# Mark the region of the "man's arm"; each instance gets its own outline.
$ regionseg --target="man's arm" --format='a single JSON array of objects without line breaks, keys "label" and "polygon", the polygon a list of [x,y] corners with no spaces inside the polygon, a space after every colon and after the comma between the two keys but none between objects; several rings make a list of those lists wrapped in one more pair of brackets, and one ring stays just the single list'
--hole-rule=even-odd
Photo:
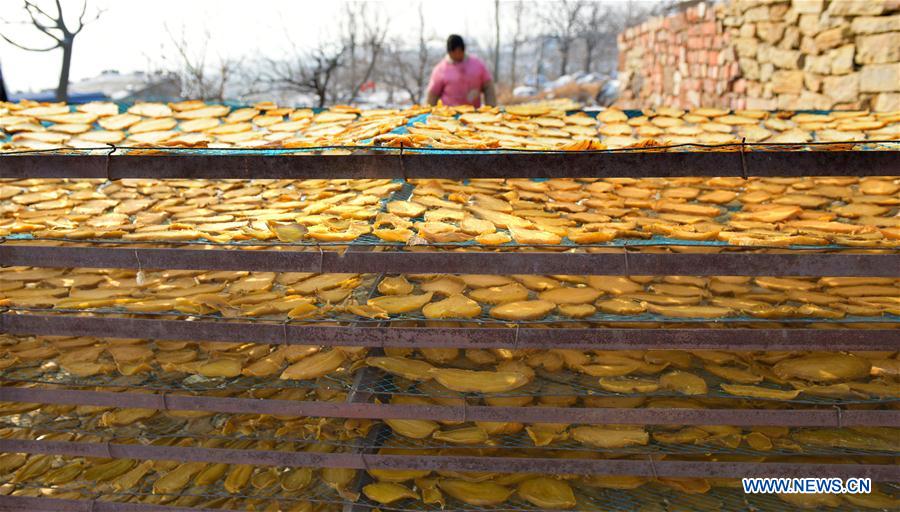
[{"label": "man's arm", "polygon": [[443,60],[433,67],[427,88],[426,103],[431,106],[433,106],[437,104],[445,86],[442,68]]},{"label": "man's arm", "polygon": [[494,84],[492,80],[489,80],[484,83],[482,90],[484,95],[485,102],[484,100],[485,105],[493,106],[497,105],[496,93]]}]

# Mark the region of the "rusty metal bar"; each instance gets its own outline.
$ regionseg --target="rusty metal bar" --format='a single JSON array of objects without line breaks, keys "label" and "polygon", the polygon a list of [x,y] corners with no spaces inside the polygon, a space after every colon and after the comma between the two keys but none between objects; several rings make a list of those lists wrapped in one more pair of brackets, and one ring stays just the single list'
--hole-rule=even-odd
[{"label": "rusty metal bar", "polygon": [[[372,391],[377,383],[387,377],[370,366],[358,369],[354,377],[350,392],[348,393],[346,403],[350,405],[370,404],[375,395]],[[354,452],[364,454],[377,453],[382,432],[387,428],[386,424],[380,422],[372,426],[361,444],[355,443]],[[373,481],[372,476],[365,472],[359,472],[354,480],[350,485],[351,491],[362,495],[362,488]],[[342,512],[363,512],[369,508],[361,504],[347,501],[342,508]],[[372,356],[379,356],[384,355],[384,351],[379,348],[375,348],[370,351]],[[383,272],[377,279],[378,283],[384,278]],[[377,282],[373,287],[373,294]]]},{"label": "rusty metal bar", "polygon": [[0,495],[0,511],[7,512],[19,512],[23,511],[36,512],[239,512],[233,509],[215,508],[180,507],[169,505],[158,505],[146,503],[131,503],[104,501],[99,499],[70,499]]},{"label": "rusty metal bar", "polygon": [[273,344],[315,344],[327,346],[345,345],[375,347],[535,348],[605,349],[610,350],[649,349],[790,350],[819,350],[826,346],[829,350],[900,350],[900,329],[883,327],[859,329],[763,328],[734,327],[722,321],[717,328],[568,328],[529,324],[523,329],[501,328],[344,326],[298,325],[280,323],[200,320],[196,321],[41,314],[12,314],[0,313],[0,332],[16,334],[85,336],[266,343]]},{"label": "rusty metal bar", "polygon": [[[847,252],[811,252],[781,253],[727,252],[702,254],[625,252],[583,253],[559,252],[455,252],[364,251],[352,249],[347,251],[303,251],[268,249],[264,250],[106,247],[100,246],[49,246],[8,243],[0,245],[0,260],[6,265],[21,265],[45,267],[69,267],[268,271],[353,272],[364,269],[368,272],[401,273],[425,273],[440,269],[445,273],[453,273],[621,275],[628,274],[651,275],[846,276],[893,277],[900,266],[900,253],[866,254]],[[728,252],[738,249],[722,247]]]},{"label": "rusty metal bar", "polygon": [[165,410],[185,410],[245,414],[265,414],[296,417],[327,417],[365,419],[425,419],[439,421],[473,421],[535,423],[678,425],[707,425],[813,427],[886,426],[900,424],[900,410],[834,409],[690,409],[535,407],[448,406],[434,405],[399,405],[351,402],[297,401],[157,393],[115,392],[31,387],[12,387],[0,386],[0,401],[115,407],[132,407]]},{"label": "rusty metal bar", "polygon": [[[392,273],[428,273],[440,268],[443,273],[544,274],[614,275],[751,275],[880,276],[893,277],[900,266],[900,254],[864,254],[847,252],[774,254],[741,252],[729,252],[702,254],[630,252],[620,249],[616,252],[573,253],[569,252],[416,252],[388,251],[365,253],[350,251],[343,253],[327,254],[323,266],[330,272],[337,272],[331,268],[341,268],[344,273],[352,269]],[[734,248],[723,248],[726,252]]]},{"label": "rusty metal bar", "polygon": [[[363,404],[368,405],[373,397],[371,390],[375,382],[383,377],[371,367],[364,367],[356,372],[351,389],[347,396],[346,404],[352,406]],[[361,439],[362,443],[359,443],[360,439],[354,440],[353,453],[374,453],[377,449],[377,441],[380,437],[380,433],[385,426],[382,422],[372,426],[365,438]],[[371,482],[371,477],[365,472],[357,474],[355,480],[349,486],[353,492],[361,493],[362,487]],[[346,502],[342,508],[342,512],[361,512],[367,508],[352,502]],[[377,355],[383,355],[383,351],[379,349],[374,349]]]},{"label": "rusty metal bar", "polygon": [[108,443],[87,443],[56,441],[38,441],[15,439],[1,439],[0,452],[52,454],[70,456],[128,458],[147,460],[167,460],[286,467],[417,470],[476,471],[511,473],[542,473],[557,474],[663,476],[736,478],[743,477],[867,477],[877,481],[900,481],[900,465],[888,464],[861,464],[718,462],[663,460],[578,459],[462,456],[389,455],[373,454],[291,452],[268,450],[248,450]]},{"label": "rusty metal bar", "polygon": [[372,152],[368,154],[280,156],[251,154],[96,155],[65,155],[43,154],[9,155],[0,157],[0,178],[149,178],[222,179],[245,178],[269,179],[348,178],[435,178],[462,179],[476,176],[488,178],[509,177],[525,178],[545,177],[551,168],[555,177],[662,177],[685,176],[896,176],[900,170],[897,151],[861,151],[847,150],[825,151],[709,151],[519,152],[478,152],[456,151],[437,153],[406,152],[401,159],[396,153]]}]

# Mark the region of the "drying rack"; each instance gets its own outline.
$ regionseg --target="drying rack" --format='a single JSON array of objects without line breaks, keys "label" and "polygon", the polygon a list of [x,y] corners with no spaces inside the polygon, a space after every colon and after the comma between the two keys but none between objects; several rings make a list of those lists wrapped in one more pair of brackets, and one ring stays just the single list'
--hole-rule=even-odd
[{"label": "drying rack", "polygon": [[[555,177],[792,176],[900,176],[900,153],[893,149],[823,148],[813,143],[780,147],[747,144],[691,148],[653,148],[636,151],[548,152],[520,151],[424,150],[354,147],[345,155],[320,154],[327,149],[214,151],[141,148],[139,154],[116,147],[87,151],[29,152],[0,156],[0,178],[182,178],[186,179],[277,178],[543,178],[551,168]],[[376,353],[384,347],[641,349],[808,350],[900,350],[900,325],[896,319],[883,320],[873,329],[843,321],[826,330],[804,325],[784,329],[758,328],[739,319],[704,323],[674,322],[646,330],[598,320],[587,327],[508,324],[508,328],[398,327],[382,321],[346,321],[337,326],[303,322],[235,322],[216,319],[69,314],[7,310],[0,313],[0,333],[100,336],[272,343],[368,346]],[[894,250],[832,250],[722,251],[698,254],[646,253],[625,244],[616,252],[503,251],[431,252],[344,247],[335,250],[318,246],[295,251],[85,246],[30,246],[25,239],[0,244],[0,262],[5,265],[254,270],[403,272],[600,274],[897,276],[900,254]],[[0,387],[0,400],[177,410],[349,418],[596,424],[699,425],[834,427],[900,425],[900,410],[844,407],[838,402],[804,409],[658,409],[393,405],[377,403],[385,376],[370,368],[359,370],[348,384],[347,402],[298,402],[238,397],[216,397],[179,390],[145,392],[62,389],[54,386]],[[376,453],[383,434],[376,433],[362,446],[344,453],[314,453],[139,445],[112,442],[89,443],[0,439],[0,451],[99,457],[200,461],[298,467],[327,467],[629,475],[652,477],[870,477],[875,481],[900,482],[900,466],[892,464],[815,464],[800,462],[749,462],[660,460],[651,453],[629,460],[460,456],[389,455]],[[113,511],[178,510],[182,508],[109,501],[89,496],[79,501],[1,496],[0,509]],[[736,510],[754,508],[750,498],[722,499]],[[363,510],[376,506],[366,501],[345,504],[345,510]],[[789,508],[774,499],[768,506]],[[520,506],[489,510],[527,510]]]}]

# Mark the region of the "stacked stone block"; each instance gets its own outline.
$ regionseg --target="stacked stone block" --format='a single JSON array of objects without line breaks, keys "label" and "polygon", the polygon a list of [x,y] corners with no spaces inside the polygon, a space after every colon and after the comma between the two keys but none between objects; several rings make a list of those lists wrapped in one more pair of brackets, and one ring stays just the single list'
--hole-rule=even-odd
[{"label": "stacked stone block", "polygon": [[[900,0],[728,0],[714,5],[701,4],[661,19],[654,19],[619,34],[620,76],[623,83],[622,105],[669,105],[681,107],[714,106],[738,109],[792,110],[807,109],[853,109],[868,108],[878,111],[900,110]],[[705,51],[715,55],[716,66],[710,58],[705,67],[684,66],[672,55],[695,61]]]}]

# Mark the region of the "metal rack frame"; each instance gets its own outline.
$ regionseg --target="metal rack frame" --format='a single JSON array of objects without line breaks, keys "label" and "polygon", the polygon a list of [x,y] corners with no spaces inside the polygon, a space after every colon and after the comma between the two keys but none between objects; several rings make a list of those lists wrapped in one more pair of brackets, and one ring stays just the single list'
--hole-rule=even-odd
[{"label": "metal rack frame", "polygon": [[751,462],[713,462],[705,461],[657,460],[650,456],[640,459],[566,459],[539,457],[496,457],[440,455],[394,455],[359,453],[324,453],[237,449],[164,446],[112,443],[88,443],[65,441],[39,441],[16,439],[1,439],[0,447],[1,452],[44,454],[106,458],[124,458],[144,460],[168,460],[284,467],[318,467],[364,469],[469,471],[595,475],[626,474],[647,477],[703,477],[726,478],[762,477],[867,477],[877,481],[900,481],[900,466],[893,464],[859,464],[853,463],[833,464],[778,462],[759,463]]},{"label": "metal rack frame", "polygon": [[[340,156],[309,154],[297,158],[269,153],[135,155],[95,154],[82,155],[24,154],[0,157],[0,178],[246,178],[252,168],[253,178],[393,178],[542,177],[552,167],[558,177],[731,176],[899,176],[898,151],[756,151],[749,145],[737,145],[729,151],[628,151],[578,152],[378,151]],[[879,350],[900,348],[900,328],[840,329],[667,328],[637,329],[594,327],[584,329],[539,327],[496,329],[422,327],[390,327],[378,322],[362,322],[339,326],[282,323],[207,321],[27,314],[0,313],[0,331],[14,333],[206,340],[284,344],[358,345],[373,347],[399,347],[645,349],[656,348],[758,350]],[[255,269],[330,272],[365,267],[368,272],[420,272],[439,267],[446,273],[475,269],[506,273],[705,274],[780,275],[814,274],[896,276],[898,254],[788,253],[651,254],[624,250],[620,253],[460,253],[351,251],[343,252],[313,251],[301,252],[32,246],[0,243],[0,262],[5,265],[90,266],[141,268]],[[346,403],[281,401],[171,394],[118,393],[84,390],[0,387],[1,400],[289,415],[358,418],[425,418],[458,421],[501,421],[586,423],[695,424],[830,426],[897,425],[900,412],[892,410],[826,409],[802,410],[694,409],[624,409],[463,406],[407,406],[374,404],[370,393],[358,391],[368,372],[360,372]],[[355,452],[322,454],[88,443],[33,441],[0,439],[1,451],[302,466],[479,471],[727,477],[764,476],[870,476],[876,480],[900,481],[900,465],[721,462],[664,460],[554,459],[505,457],[405,456]],[[76,503],[85,510],[179,510],[168,507],[86,501]],[[51,500],[2,496],[0,511],[27,503],[32,510],[57,510]]]},{"label": "metal rack frame", "polygon": [[900,264],[900,251],[868,252],[813,250],[790,253],[749,252],[746,248],[722,246],[719,253],[648,253],[627,247],[610,247],[611,252],[557,252],[441,251],[429,252],[398,250],[374,251],[367,247],[338,249],[309,246],[302,251],[214,249],[80,246],[40,246],[17,240],[16,243],[0,243],[0,260],[9,265],[52,267],[94,267],[140,269],[290,271],[325,273],[353,272],[363,268],[370,272],[397,273],[427,273],[438,267],[445,273],[624,275],[720,275],[783,276],[814,275],[884,277],[895,275],[894,268]]},{"label": "metal rack frame", "polygon": [[663,348],[697,350],[709,349],[728,350],[820,350],[824,343],[830,350],[900,350],[900,329],[885,328],[865,329],[762,328],[736,327],[734,322],[720,322],[721,328],[666,327],[642,328],[591,327],[573,328],[507,323],[513,328],[441,327],[406,327],[384,326],[376,322],[357,322],[339,326],[282,322],[207,320],[188,321],[153,318],[126,318],[61,314],[16,314],[0,312],[0,331],[16,334],[143,338],[166,340],[192,340],[281,344],[315,344],[329,346],[485,348],[555,348],[621,350]]},{"label": "metal rack frame", "polygon": [[841,147],[840,143],[785,144],[782,151],[755,150],[759,148],[779,148],[779,144],[750,144],[696,145],[702,151],[674,151],[667,147],[595,151],[536,151],[451,149],[426,150],[365,147],[347,147],[356,154],[332,155],[313,153],[330,148],[305,148],[293,150],[219,150],[160,148],[139,148],[157,154],[116,155],[117,148],[111,145],[102,152],[69,150],[68,154],[30,151],[0,155],[0,178],[99,178],[112,179],[141,178],[224,179],[253,177],[258,179],[361,178],[444,178],[449,179],[510,177],[543,178],[552,167],[555,177],[634,177],[721,176],[738,177],[761,176],[797,177],[806,176],[884,176],[897,174],[897,150],[860,151],[846,148],[828,151],[816,150],[820,146]]},{"label": "metal rack frame", "polygon": [[37,512],[240,512],[232,509],[184,507],[168,505],[157,505],[142,503],[125,503],[105,501],[97,499],[87,500],[16,496],[1,496],[0,501],[0,511],[18,512],[25,510]]},{"label": "metal rack frame", "polygon": [[[556,177],[790,176],[895,176],[900,174],[900,150],[849,150],[838,144],[752,144],[690,145],[706,151],[676,151],[682,146],[581,152],[562,151],[468,150],[409,150],[363,146],[349,148],[357,153],[348,155],[316,154],[329,147],[294,150],[221,150],[165,148],[142,148],[157,155],[116,153],[117,147],[88,151],[71,150],[69,154],[35,151],[0,155],[0,178],[97,178],[104,179],[149,178],[254,178],[393,178],[544,177],[551,167]],[[0,260],[9,265],[226,270],[345,272],[365,268],[372,272],[426,272],[438,267],[449,273],[512,273],[640,275],[780,275],[888,276],[900,262],[900,253],[874,254],[866,250],[793,253],[746,252],[748,248],[722,246],[722,252],[710,254],[647,254],[625,246],[618,252],[466,252],[372,251],[370,247],[355,248],[351,242],[341,250],[323,250],[323,246],[305,246],[306,251],[247,251],[228,249],[193,250],[181,248],[44,246],[0,243]]]},{"label": "metal rack frame", "polygon": [[4,386],[0,388],[0,401],[30,402],[69,405],[81,404],[108,407],[133,407],[163,410],[217,412],[239,414],[265,414],[281,416],[346,418],[351,419],[420,419],[461,422],[471,421],[537,423],[602,424],[704,425],[719,424],[745,427],[775,425],[790,427],[843,427],[888,425],[900,423],[900,410],[847,409],[836,407],[821,409],[656,409],[634,408],[544,407],[453,406],[377,404],[364,401],[352,392],[347,402],[297,401],[157,393],[112,392],[75,389],[20,388]]},{"label": "metal rack frame", "polygon": [[[744,495],[736,489],[715,489],[707,495],[674,494],[668,489],[638,490],[636,494],[612,489],[591,490],[579,485],[578,493],[588,499],[589,510],[597,512],[611,510],[622,512],[630,511],[648,503],[670,503],[677,506],[707,508],[711,503],[720,506],[724,510],[734,510],[744,512],[754,512],[760,510],[773,510],[799,512],[804,509],[793,506],[771,495]],[[242,512],[234,509],[190,508],[134,503],[111,502],[93,498],[80,501],[76,500],[17,496],[9,497],[10,502],[19,505],[14,508],[5,508],[0,503],[0,510],[34,510],[42,512],[182,512],[194,511],[209,512],[215,511]],[[414,512],[420,510],[428,510],[434,512],[476,512],[483,511],[506,512],[538,512],[537,508],[519,499],[507,506],[497,507],[467,507],[431,505],[427,508],[414,509],[403,505],[380,505],[371,501],[345,504],[344,511],[367,511],[376,509],[394,512]],[[856,512],[866,512],[867,509],[843,503],[841,509]],[[131,494],[116,493],[115,496],[131,496]],[[317,500],[324,505],[333,501]],[[232,496],[217,496],[217,498],[228,498]],[[565,512],[559,509],[551,512]]]}]

